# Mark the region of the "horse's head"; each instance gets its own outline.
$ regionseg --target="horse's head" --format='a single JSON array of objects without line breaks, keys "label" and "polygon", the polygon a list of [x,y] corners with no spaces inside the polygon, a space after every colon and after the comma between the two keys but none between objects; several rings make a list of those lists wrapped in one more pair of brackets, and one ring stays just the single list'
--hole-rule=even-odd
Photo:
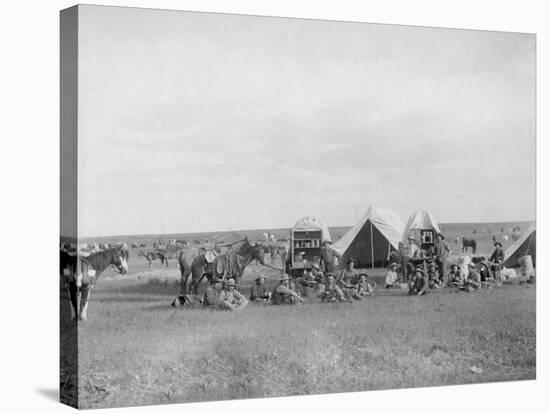
[{"label": "horse's head", "polygon": [[265,264],[264,258],[265,254],[265,249],[263,245],[259,243],[255,243],[254,245],[250,245],[250,250],[252,258],[252,260],[256,260],[263,265],[264,264]]},{"label": "horse's head", "polygon": [[126,274],[128,271],[127,257],[127,253],[122,247],[118,247],[114,249],[113,248],[113,252],[110,263],[115,271],[122,274]]}]

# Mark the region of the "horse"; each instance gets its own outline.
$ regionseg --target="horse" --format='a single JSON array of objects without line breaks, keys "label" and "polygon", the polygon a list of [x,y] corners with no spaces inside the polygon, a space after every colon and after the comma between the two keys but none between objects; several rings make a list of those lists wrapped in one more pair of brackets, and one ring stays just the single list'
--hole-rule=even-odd
[{"label": "horse", "polygon": [[169,266],[168,259],[174,259],[178,260],[181,249],[175,242],[160,247],[160,246],[155,249],[156,254],[158,255],[162,262],[167,267]]},{"label": "horse", "polygon": [[[205,254],[201,254],[197,256],[192,260],[190,273],[187,267],[188,263],[181,259],[184,254],[180,254],[180,270],[182,277],[181,285],[182,295],[186,293],[187,278],[192,275],[191,288],[192,294],[197,294],[200,283],[205,276],[217,273],[225,276],[227,268],[220,272],[220,265],[224,264],[228,258],[228,253],[217,257],[210,265],[205,258]],[[227,276],[234,279],[238,286],[241,277],[245,269],[253,260],[257,260],[260,264],[265,265],[264,258],[264,250],[262,245],[257,243],[253,245],[249,242],[248,237],[243,240],[234,244],[241,244],[234,253],[235,257],[234,268]]]},{"label": "horse", "polygon": [[468,252],[468,248],[472,248],[472,254],[474,254],[476,253],[477,243],[475,239],[471,239],[464,237],[462,237],[462,253],[467,252]]},{"label": "horse", "polygon": [[70,258],[62,256],[61,264],[66,286],[67,286],[71,303],[71,312],[72,316],[75,321],[79,320],[84,321],[87,319],[87,309],[90,298],[91,291],[100,275],[107,267],[112,266],[116,272],[123,274],[127,274],[128,268],[124,250],[118,247],[91,254],[86,257],[82,257],[74,256]]},{"label": "horse", "polygon": [[161,261],[161,265],[165,263],[165,258],[163,254],[158,251],[145,251],[142,249],[140,249],[137,254],[138,257],[143,257],[146,259],[148,263],[150,268],[154,268],[153,267],[152,261],[158,259]]}]

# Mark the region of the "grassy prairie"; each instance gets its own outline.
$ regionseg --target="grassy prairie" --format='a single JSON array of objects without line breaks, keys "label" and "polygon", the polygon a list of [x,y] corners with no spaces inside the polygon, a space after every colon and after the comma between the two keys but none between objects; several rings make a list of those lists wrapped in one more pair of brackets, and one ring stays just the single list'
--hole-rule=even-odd
[{"label": "grassy prairie", "polygon": [[[136,272],[125,278],[111,278],[108,272],[95,288],[86,323],[79,324],[80,407],[85,408],[324,393],[527,379],[536,378],[535,343],[535,287],[514,285],[469,294],[448,289],[438,290],[425,297],[408,297],[404,290],[378,291],[376,296],[353,304],[325,304],[313,303],[292,307],[260,306],[250,305],[240,314],[168,307],[177,290],[177,268],[148,270],[135,256],[130,264]],[[261,270],[253,265],[245,273],[242,290],[247,293],[255,272]],[[67,305],[66,295],[62,291],[62,305]]]}]

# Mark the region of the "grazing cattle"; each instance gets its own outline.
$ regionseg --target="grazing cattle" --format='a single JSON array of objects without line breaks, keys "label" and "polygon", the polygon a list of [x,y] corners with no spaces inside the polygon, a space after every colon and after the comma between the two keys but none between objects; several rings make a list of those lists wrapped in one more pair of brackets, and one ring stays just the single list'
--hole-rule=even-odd
[{"label": "grazing cattle", "polygon": [[147,247],[146,243],[140,243],[139,246],[140,249],[145,248]]},{"label": "grazing cattle", "polygon": [[135,242],[131,244],[131,248],[133,249],[137,249],[138,247],[138,243]]},{"label": "grazing cattle", "polygon": [[477,243],[475,239],[471,239],[464,237],[462,237],[462,253],[467,252],[468,252],[468,248],[472,248],[472,253],[475,254],[476,252],[477,247]]},{"label": "grazing cattle", "polygon": [[60,263],[64,281],[68,290],[71,303],[71,313],[74,320],[81,320],[83,321],[87,319],[87,309],[90,298],[91,291],[103,271],[111,265],[116,272],[126,274],[128,270],[127,264],[123,250],[119,248],[114,248],[103,251],[94,253],[86,257],[78,256],[72,256],[62,251]]}]

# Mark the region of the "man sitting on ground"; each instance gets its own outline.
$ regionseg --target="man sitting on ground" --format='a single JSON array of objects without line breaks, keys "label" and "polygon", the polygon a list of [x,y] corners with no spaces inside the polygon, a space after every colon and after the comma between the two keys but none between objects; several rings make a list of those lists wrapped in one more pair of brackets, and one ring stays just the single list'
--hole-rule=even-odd
[{"label": "man sitting on ground", "polygon": [[224,287],[221,293],[219,298],[224,304],[226,310],[236,311],[244,309],[248,304],[248,300],[236,290],[236,283],[234,279],[228,279],[225,283]]},{"label": "man sitting on ground", "polygon": [[448,278],[448,285],[450,286],[459,287],[463,286],[464,282],[464,276],[462,272],[462,267],[457,265],[458,264],[453,264],[451,267],[451,271]]},{"label": "man sitting on ground", "polygon": [[418,296],[427,294],[429,290],[428,284],[428,280],[424,273],[421,269],[415,269],[415,276],[409,287],[409,295],[416,295]]},{"label": "man sitting on ground", "polygon": [[391,263],[391,264],[387,272],[385,279],[385,289],[393,288],[397,283],[398,280],[397,269],[398,268],[397,263]]},{"label": "man sitting on ground", "polygon": [[320,294],[321,301],[326,302],[332,302],[341,301],[341,302],[345,301],[344,293],[342,291],[338,286],[336,282],[334,273],[328,272],[326,275],[326,280],[325,287],[324,291]]},{"label": "man sitting on ground", "polygon": [[336,280],[338,286],[340,286],[346,298],[350,300],[353,298],[358,299],[362,299],[357,294],[357,273],[354,267],[354,262],[353,258],[348,258],[346,268],[340,271]]},{"label": "man sitting on ground", "polygon": [[251,289],[250,300],[254,302],[269,302],[271,294],[267,289],[265,285],[265,277],[263,274],[259,274],[255,279],[255,285],[253,285]]},{"label": "man sitting on ground", "polygon": [[210,286],[206,289],[203,300],[202,305],[210,309],[222,310],[225,309],[225,304],[220,298],[222,290],[222,280],[215,276],[210,277]]},{"label": "man sitting on ground", "polygon": [[303,298],[297,293],[291,289],[289,285],[290,281],[288,274],[283,274],[279,281],[279,283],[276,288],[272,291],[271,298],[272,304],[277,305],[286,304],[293,305],[299,302],[304,302]]},{"label": "man sitting on ground", "polygon": [[464,285],[460,289],[465,291],[470,292],[474,290],[478,290],[481,286],[481,277],[479,273],[476,268],[475,264],[471,263],[468,266],[469,272],[467,277],[464,282]]},{"label": "man sitting on ground", "polygon": [[366,273],[362,273],[359,275],[359,279],[357,287],[357,294],[361,297],[370,296],[374,295],[374,288],[367,280],[368,276]]}]

